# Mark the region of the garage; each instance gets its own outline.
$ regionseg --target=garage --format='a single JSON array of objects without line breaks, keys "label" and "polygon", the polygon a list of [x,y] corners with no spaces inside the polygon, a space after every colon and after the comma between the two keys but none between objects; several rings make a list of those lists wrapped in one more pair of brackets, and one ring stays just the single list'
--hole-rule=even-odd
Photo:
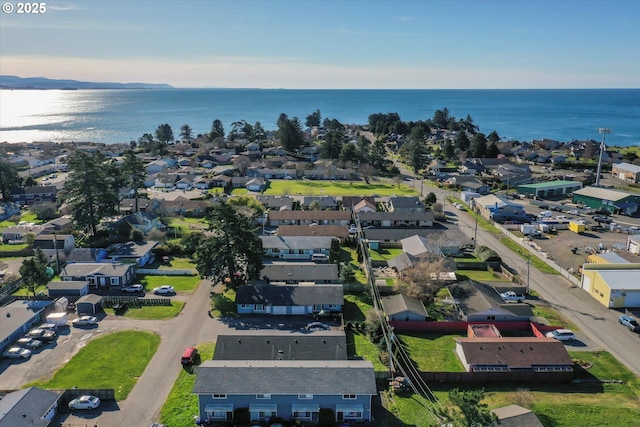
[{"label": "garage", "polygon": [[93,294],[89,294],[79,298],[76,302],[76,310],[79,315],[82,314],[88,315],[91,314],[95,314],[103,311],[102,302],[103,297],[99,295]]}]

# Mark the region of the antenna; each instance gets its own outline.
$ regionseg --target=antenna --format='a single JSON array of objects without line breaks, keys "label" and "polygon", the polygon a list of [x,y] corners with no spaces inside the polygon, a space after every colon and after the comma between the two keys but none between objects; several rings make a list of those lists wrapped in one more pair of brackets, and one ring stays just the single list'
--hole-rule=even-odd
[{"label": "antenna", "polygon": [[600,176],[601,170],[602,159],[605,148],[606,148],[605,143],[606,134],[610,134],[612,129],[608,128],[598,128],[598,133],[603,135],[602,138],[602,142],[600,146],[600,151],[598,163],[597,168],[597,172],[595,186],[599,187]]}]

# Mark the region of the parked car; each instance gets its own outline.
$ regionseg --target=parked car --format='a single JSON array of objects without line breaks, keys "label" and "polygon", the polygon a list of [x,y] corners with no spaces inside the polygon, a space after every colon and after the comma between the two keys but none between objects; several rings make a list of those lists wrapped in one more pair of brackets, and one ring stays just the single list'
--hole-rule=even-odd
[{"label": "parked car", "polygon": [[609,224],[613,221],[611,219],[605,216],[599,215],[595,215],[591,218],[597,222],[605,224]]},{"label": "parked car", "polygon": [[542,204],[538,205],[538,209],[539,208],[544,210],[549,209],[549,205],[545,204]]},{"label": "parked car", "polygon": [[16,341],[16,345],[20,347],[28,349],[33,350],[40,348],[43,344],[43,342],[39,340],[29,337],[22,337]]},{"label": "parked car", "polygon": [[159,295],[171,295],[175,294],[175,291],[173,286],[167,285],[162,285],[164,286],[157,287],[153,289],[153,293]]},{"label": "parked car", "polygon": [[506,302],[509,303],[520,303],[524,302],[526,298],[525,295],[519,294],[513,291],[505,291],[507,292],[500,293],[501,298]]},{"label": "parked car", "polygon": [[343,314],[339,311],[329,310],[321,310],[320,312],[316,313],[313,314],[313,319],[316,320],[320,321],[325,320],[333,320],[337,321],[341,320]]},{"label": "parked car", "polygon": [[633,332],[637,332],[640,333],[640,325],[636,319],[634,317],[626,315],[621,315],[619,318],[619,323],[625,326],[630,330]]},{"label": "parked car", "polygon": [[44,323],[38,326],[38,329],[53,330],[53,331],[57,330],[58,325],[57,325],[53,323]]},{"label": "parked car", "polygon": [[566,329],[558,329],[551,331],[546,334],[546,337],[551,338],[553,338],[560,341],[568,341],[575,340],[575,335],[572,330]]},{"label": "parked car", "polygon": [[184,365],[191,365],[197,362],[198,357],[198,353],[197,349],[193,347],[190,347],[185,349],[182,355],[181,362]]},{"label": "parked car", "polygon": [[308,324],[307,324],[305,328],[308,331],[319,331],[330,330],[330,326],[321,322],[312,322]]},{"label": "parked car", "polygon": [[79,410],[96,409],[100,404],[100,400],[98,397],[89,395],[84,395],[77,398],[73,399],[69,402],[68,407],[71,410]]},{"label": "parked car", "polygon": [[142,284],[135,284],[130,286],[122,288],[122,292],[129,293],[136,293],[141,292],[145,289],[144,288]]},{"label": "parked car", "polygon": [[29,358],[31,355],[31,351],[27,349],[19,347],[13,347],[3,352],[3,357],[12,359]]},{"label": "parked car", "polygon": [[43,341],[53,341],[56,339],[57,335],[55,331],[43,329],[36,328],[31,330],[27,333],[27,337],[37,339]]},{"label": "parked car", "polygon": [[72,325],[76,327],[81,326],[90,326],[97,325],[98,321],[96,317],[90,316],[86,315],[88,316],[82,316],[77,318],[72,321]]}]

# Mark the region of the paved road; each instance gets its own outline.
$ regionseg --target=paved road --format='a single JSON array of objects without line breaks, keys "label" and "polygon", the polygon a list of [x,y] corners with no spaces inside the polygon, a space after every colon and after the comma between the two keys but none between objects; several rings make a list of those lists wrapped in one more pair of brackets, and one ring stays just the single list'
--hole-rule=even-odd
[{"label": "paved road", "polygon": [[[543,273],[531,266],[529,279],[530,287],[577,328],[577,342],[566,344],[569,350],[588,350],[603,349],[609,352],[634,373],[640,377],[640,334],[632,333],[618,323],[619,312],[602,306],[587,293],[560,276]],[[518,270],[522,277],[526,277],[526,262],[501,243],[495,235],[477,227],[477,244],[490,247],[496,251],[508,265]],[[474,217],[452,208],[448,202],[445,209],[456,212],[460,228],[469,238],[473,237],[476,229]],[[425,185],[423,193],[434,192],[440,201],[446,196],[451,196],[453,192]],[[414,186],[419,189],[420,182],[416,179]]]}]

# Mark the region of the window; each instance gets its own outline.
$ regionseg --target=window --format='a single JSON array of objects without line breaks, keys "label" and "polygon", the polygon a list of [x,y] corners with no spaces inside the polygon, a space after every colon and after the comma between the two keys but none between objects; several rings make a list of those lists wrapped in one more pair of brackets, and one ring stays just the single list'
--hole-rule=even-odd
[{"label": "window", "polygon": [[313,399],[313,394],[299,394],[298,397],[299,400],[304,400]]},{"label": "window", "polygon": [[115,277],[111,277],[110,280],[111,285],[118,285],[119,283],[119,278]]},{"label": "window", "polygon": [[264,311],[264,305],[262,304],[255,304],[254,308],[256,312],[257,311]]},{"label": "window", "polygon": [[242,304],[239,306],[243,309],[249,309],[253,306],[250,304]]},{"label": "window", "polygon": [[297,419],[311,419],[312,414],[311,412],[299,411],[294,411],[293,413],[293,417]]},{"label": "window", "polygon": [[225,399],[227,398],[226,394],[213,394],[212,397],[214,399]]},{"label": "window", "polygon": [[349,399],[356,399],[356,395],[354,394],[345,394],[341,397],[344,397],[342,398],[346,400]]},{"label": "window", "polygon": [[344,412],[343,415],[344,419],[362,419],[363,416],[362,411],[346,411],[348,412]]},{"label": "window", "polygon": [[271,399],[271,394],[256,394],[256,398],[259,399]]}]

